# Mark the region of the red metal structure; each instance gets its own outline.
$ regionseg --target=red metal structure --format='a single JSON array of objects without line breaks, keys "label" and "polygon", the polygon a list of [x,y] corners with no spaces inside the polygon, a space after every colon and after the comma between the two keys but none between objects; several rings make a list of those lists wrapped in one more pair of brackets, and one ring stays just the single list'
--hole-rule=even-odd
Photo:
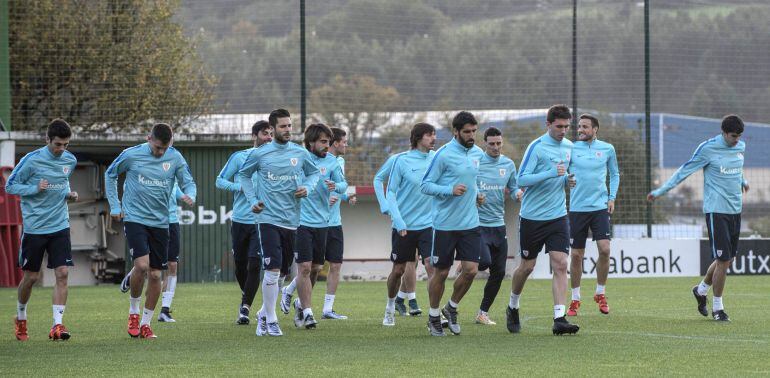
[{"label": "red metal structure", "polygon": [[17,265],[18,254],[20,247],[20,238],[22,227],[22,220],[20,206],[20,197],[6,193],[5,188],[7,178],[12,170],[12,167],[2,167],[0,170],[0,287],[17,287],[22,278],[22,271]]}]

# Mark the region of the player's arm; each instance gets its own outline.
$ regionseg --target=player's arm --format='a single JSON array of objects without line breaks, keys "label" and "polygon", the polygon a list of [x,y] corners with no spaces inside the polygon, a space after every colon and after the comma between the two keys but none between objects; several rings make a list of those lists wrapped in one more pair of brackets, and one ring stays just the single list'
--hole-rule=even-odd
[{"label": "player's arm", "polygon": [[519,189],[517,181],[517,174],[515,164],[511,161],[510,168],[510,175],[506,187],[508,189],[510,198],[517,201],[517,193]]},{"label": "player's arm", "polygon": [[124,150],[113,162],[108,168],[105,173],[105,188],[106,194],[110,208],[110,216],[118,217],[121,215],[122,211],[121,203],[118,197],[118,191],[117,184],[119,175],[123,173],[127,170],[130,163],[130,158],[128,150]]},{"label": "player's arm", "polygon": [[376,197],[378,202],[380,206],[380,210],[382,214],[388,214],[388,204],[386,198],[384,186],[385,181],[388,177],[390,173],[393,163],[397,155],[389,157],[386,161],[380,168],[375,175],[373,181],[373,185]]},{"label": "player's arm", "polygon": [[311,160],[310,152],[303,149],[306,156],[303,161],[302,169],[306,179],[302,182],[301,186],[305,188],[308,192],[317,185],[320,178],[320,172],[318,168]]},{"label": "player's arm", "polygon": [[647,198],[651,201],[665,194],[676,186],[692,174],[706,166],[708,164],[709,160],[707,156],[707,148],[702,144],[696,150],[690,160],[683,164],[669,179],[664,185],[648,194]]},{"label": "player's arm", "polygon": [[331,180],[335,183],[335,192],[342,195],[342,196],[346,197],[346,191],[348,187],[348,183],[347,183],[343,172],[341,167],[338,163],[332,172],[330,176]]},{"label": "player's arm", "polygon": [[[539,155],[537,150],[537,146],[530,145],[525,153],[523,162],[517,177],[517,182],[520,187],[529,187],[537,184],[550,178],[554,178],[560,176],[559,166],[556,165],[545,171],[536,173],[534,172],[539,160]],[[562,166],[561,176],[566,172],[566,169]]]},{"label": "player's arm", "polygon": [[176,178],[178,183],[180,183],[179,187],[183,193],[182,197],[180,197],[184,202],[190,205],[195,202],[197,195],[197,186],[194,180],[190,169],[184,158],[179,153],[178,158],[181,163],[177,165]]},{"label": "player's arm", "polygon": [[233,192],[241,192],[241,187],[240,183],[236,181],[235,177],[240,169],[240,165],[238,161],[238,153],[232,154],[216,179],[216,188]]},{"label": "player's arm", "polygon": [[614,213],[614,204],[617,194],[619,187],[620,177],[620,173],[615,150],[613,146],[610,151],[610,155],[608,161],[608,169],[610,177],[609,191],[608,202],[608,208],[610,213]]},{"label": "player's arm", "polygon": [[444,161],[443,156],[434,157],[422,179],[420,189],[423,194],[440,197],[449,197],[453,195],[453,187],[449,185],[442,185],[438,184],[438,181],[444,168]]},{"label": "player's arm", "polygon": [[387,197],[386,195],[387,207],[392,221],[395,228],[399,233],[406,230],[406,225],[399,210],[397,198],[397,191],[403,179],[402,173],[400,168],[401,164],[396,161],[393,166],[390,172],[388,185],[387,186]]},{"label": "player's arm", "polygon": [[258,201],[252,181],[253,174],[259,169],[259,160],[260,155],[258,155],[257,150],[251,150],[237,174],[237,179],[245,196],[252,207],[257,205],[259,201]]},{"label": "player's arm", "polygon": [[24,157],[12,171],[11,175],[8,178],[5,189],[8,194],[23,196],[30,196],[36,194],[41,191],[39,183],[27,183],[32,176],[33,168],[29,166],[32,164],[28,158],[29,155]]}]

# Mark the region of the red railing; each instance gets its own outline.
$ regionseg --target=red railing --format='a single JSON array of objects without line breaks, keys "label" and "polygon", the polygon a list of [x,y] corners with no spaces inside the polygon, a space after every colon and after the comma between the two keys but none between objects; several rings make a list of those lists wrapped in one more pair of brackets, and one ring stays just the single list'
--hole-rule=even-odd
[{"label": "red railing", "polygon": [[7,178],[12,170],[12,167],[0,167],[0,287],[17,287],[22,278],[22,272],[17,263],[20,246],[20,235],[22,228],[22,220],[20,206],[20,197],[6,193],[5,188]]}]

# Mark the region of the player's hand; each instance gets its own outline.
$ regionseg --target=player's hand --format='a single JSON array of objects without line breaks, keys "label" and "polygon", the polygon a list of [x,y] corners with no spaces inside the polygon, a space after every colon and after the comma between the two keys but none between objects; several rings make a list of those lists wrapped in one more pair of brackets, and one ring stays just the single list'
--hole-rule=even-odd
[{"label": "player's hand", "polygon": [[398,231],[398,232],[401,237],[405,237],[407,234],[407,230],[403,229],[405,230]]},{"label": "player's hand", "polygon": [[657,199],[656,198],[651,191],[650,193],[647,194],[647,201],[649,202],[653,202]]},{"label": "player's hand", "polygon": [[187,195],[183,195],[180,199],[186,204],[191,207],[194,203],[193,199],[189,196]]},{"label": "player's hand", "polygon": [[567,170],[563,163],[564,162],[559,162],[556,167],[557,169],[557,176],[563,176],[566,174]]},{"label": "player's hand", "polygon": [[453,192],[451,193],[455,196],[460,196],[464,194],[467,190],[467,187],[463,184],[458,184],[453,187]]},{"label": "player's hand", "polygon": [[339,197],[335,196],[330,196],[330,206],[332,206],[336,204],[339,201]]},{"label": "player's hand", "polygon": [[570,174],[567,176],[567,180],[569,188],[574,188],[576,185],[576,181],[575,176],[574,174]]},{"label": "player's hand", "polygon": [[303,186],[299,186],[301,187],[298,187],[294,194],[295,198],[302,198],[307,197],[308,193],[306,188]]},{"label": "player's hand", "polygon": [[330,191],[334,191],[336,188],[336,183],[330,180],[324,180],[325,183],[327,188]]},{"label": "player's hand", "polygon": [[743,185],[742,186],[743,193],[748,193],[748,192],[750,188],[748,183],[747,183]]},{"label": "player's hand", "polygon": [[522,200],[525,189],[518,189],[516,193],[516,198],[520,203]]},{"label": "player's hand", "polygon": [[264,210],[265,206],[265,204],[261,201],[257,204],[252,206],[252,212],[255,213],[260,213]]},{"label": "player's hand", "polygon": [[357,197],[356,194],[350,194],[348,200],[348,202],[351,206],[356,205],[357,201]]},{"label": "player's hand", "polygon": [[122,221],[124,216],[123,212],[122,212],[118,214],[112,214],[110,215],[113,221],[118,222]]},{"label": "player's hand", "polygon": [[613,214],[614,210],[615,201],[613,200],[609,200],[607,204],[608,208],[608,212],[609,214]]},{"label": "player's hand", "polygon": [[48,185],[48,181],[44,179],[41,179],[38,184],[37,189],[38,187],[38,192],[40,192],[46,189]]},{"label": "player's hand", "polygon": [[66,195],[66,199],[75,202],[77,202],[79,197],[78,198],[78,193],[73,191],[74,192],[70,192]]},{"label": "player's hand", "polygon": [[477,206],[480,206],[484,204],[485,200],[485,195],[481,193],[480,192],[477,196]]}]

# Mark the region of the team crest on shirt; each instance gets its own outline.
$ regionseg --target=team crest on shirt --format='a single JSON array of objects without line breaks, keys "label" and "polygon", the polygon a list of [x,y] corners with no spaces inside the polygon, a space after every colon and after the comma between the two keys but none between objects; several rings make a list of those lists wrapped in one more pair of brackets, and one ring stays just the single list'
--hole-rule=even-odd
[{"label": "team crest on shirt", "polygon": [[502,169],[499,169],[499,173],[501,177],[504,177],[507,171],[508,170],[504,168],[500,168]]},{"label": "team crest on shirt", "polygon": [[163,162],[162,167],[164,171],[168,171],[170,169],[171,165],[171,163],[164,163]]},{"label": "team crest on shirt", "polygon": [[270,264],[271,259],[270,257],[266,257],[265,259],[264,257],[264,263],[266,266]]},{"label": "team crest on shirt", "polygon": [[290,158],[290,162],[292,166],[296,166],[298,163],[298,158]]},{"label": "team crest on shirt", "polygon": [[475,159],[473,159],[472,162],[475,168],[478,168],[480,164],[479,160]]},{"label": "team crest on shirt", "polygon": [[65,175],[68,174],[69,174],[70,170],[71,169],[67,166],[63,166],[62,169],[62,170]]},{"label": "team crest on shirt", "polygon": [[319,169],[321,174],[324,175],[325,175],[327,170],[326,167],[320,167]]},{"label": "team crest on shirt", "polygon": [[567,163],[568,162],[569,162],[571,158],[571,154],[568,150],[565,155]]},{"label": "team crest on shirt", "polygon": [[737,156],[740,160],[744,160],[744,156],[742,152],[741,154],[740,152],[736,154]]},{"label": "team crest on shirt", "polygon": [[601,151],[597,151],[596,150],[595,155],[597,158],[601,158],[603,154],[602,153]]}]

